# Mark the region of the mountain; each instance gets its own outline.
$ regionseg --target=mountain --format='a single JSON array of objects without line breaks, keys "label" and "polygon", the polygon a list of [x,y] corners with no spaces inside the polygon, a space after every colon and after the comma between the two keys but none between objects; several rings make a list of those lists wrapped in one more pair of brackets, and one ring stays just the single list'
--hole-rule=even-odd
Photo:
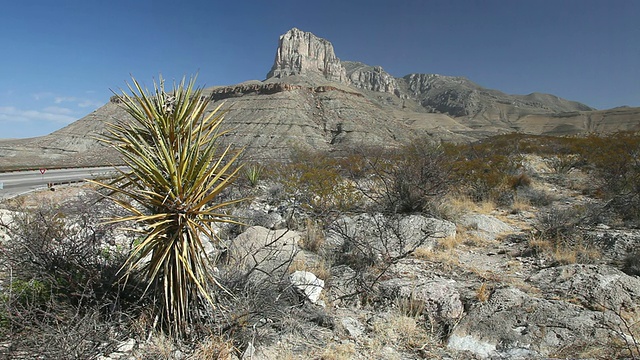
[{"label": "mountain", "polygon": [[[326,150],[373,145],[392,146],[418,138],[462,142],[472,141],[500,133],[517,132],[535,134],[563,135],[640,129],[640,108],[617,108],[609,110],[596,110],[586,105],[547,94],[512,95],[483,87],[465,78],[430,74],[409,74],[398,79],[386,72],[383,68],[337,58],[332,44],[327,40],[295,28],[280,36],[273,64],[264,81],[254,80],[231,86],[219,86],[205,89],[205,94],[212,99],[211,108],[223,103],[226,110],[226,126],[232,130],[226,140],[247,148],[246,153],[253,158],[282,158],[294,148],[308,148]],[[113,153],[98,144],[95,138],[104,132],[104,121],[127,118],[114,96],[110,102],[83,118],[47,136],[30,139],[0,141],[0,169],[21,166],[82,166],[116,161]]]}]

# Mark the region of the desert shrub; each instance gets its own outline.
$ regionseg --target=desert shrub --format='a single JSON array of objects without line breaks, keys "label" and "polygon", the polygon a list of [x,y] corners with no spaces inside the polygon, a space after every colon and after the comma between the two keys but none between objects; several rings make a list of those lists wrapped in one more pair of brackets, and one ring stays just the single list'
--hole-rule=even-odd
[{"label": "desert shrub", "polygon": [[113,244],[114,232],[113,225],[99,224],[98,217],[104,205],[87,199],[55,205],[45,204],[33,209],[16,209],[11,223],[6,227],[11,241],[4,242],[0,255],[5,286],[0,293],[2,332],[11,340],[12,345],[7,354],[10,358],[26,351],[32,356],[45,356],[49,358],[92,358],[96,353],[112,348],[119,338],[132,334],[133,330],[127,323],[126,319],[134,317],[145,304],[138,301],[144,289],[132,280],[125,288],[117,282],[117,273],[126,259],[126,244],[120,247]]},{"label": "desert shrub", "polygon": [[292,154],[290,161],[282,163],[277,163],[272,165],[269,172],[269,178],[283,185],[282,193],[293,199],[307,210],[318,216],[323,216],[333,212],[342,212],[351,210],[359,206],[362,197],[356,190],[355,184],[343,175],[344,170],[341,166],[341,162],[330,154],[299,149]]},{"label": "desert shrub", "polygon": [[640,218],[640,134],[633,132],[622,132],[605,136],[591,136],[576,145],[576,151],[579,151],[593,169],[594,173],[602,181],[594,183],[598,186],[598,191],[609,203],[612,208],[625,220],[637,222]]},{"label": "desert shrub", "polygon": [[599,252],[589,240],[584,231],[585,225],[592,224],[597,217],[599,212],[597,206],[578,206],[569,208],[554,207],[546,211],[538,213],[534,227],[535,231],[529,241],[530,248],[540,254],[548,257],[561,264],[576,263],[590,263],[600,256]]},{"label": "desert shrub", "polygon": [[497,146],[501,143],[496,144],[490,142],[464,145],[447,145],[447,152],[453,160],[452,178],[456,180],[456,185],[460,191],[477,202],[493,200],[500,204],[509,203],[513,197],[513,192],[509,185],[510,178],[517,173],[521,163],[520,156],[516,153],[510,154],[511,145],[504,145],[507,149]]},{"label": "desert shrub", "polygon": [[388,209],[395,213],[429,212],[434,205],[436,200],[445,195],[450,189],[450,177],[451,167],[449,160],[441,146],[431,144],[426,141],[418,141],[402,148],[397,152],[393,154],[393,165],[389,170],[390,191],[386,197]]},{"label": "desert shrub", "polygon": [[579,155],[575,154],[558,154],[550,157],[548,160],[549,167],[557,174],[566,175],[570,170],[583,164],[584,160]]},{"label": "desert shrub", "polygon": [[369,200],[371,210],[394,214],[405,213],[432,213],[436,207],[437,201],[449,192],[451,181],[450,175],[452,167],[444,147],[426,140],[417,140],[409,144],[396,149],[363,149],[353,150],[350,160],[357,164],[357,173],[350,172],[350,178],[354,179],[362,196]]}]

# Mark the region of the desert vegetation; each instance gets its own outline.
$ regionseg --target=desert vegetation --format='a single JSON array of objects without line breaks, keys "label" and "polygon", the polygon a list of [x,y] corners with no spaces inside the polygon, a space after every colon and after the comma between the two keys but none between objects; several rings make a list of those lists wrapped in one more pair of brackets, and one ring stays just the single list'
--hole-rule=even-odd
[{"label": "desert vegetation", "polygon": [[[106,142],[117,148],[132,169],[113,181],[70,187],[77,195],[48,202],[49,193],[29,195],[43,197],[36,205],[26,197],[4,201],[0,225],[2,234],[0,314],[1,354],[10,358],[190,359],[283,358],[343,359],[360,358],[473,358],[524,350],[516,344],[528,341],[528,356],[588,358],[638,357],[638,251],[640,211],[640,134],[630,132],[582,137],[557,137],[507,134],[468,144],[435,143],[423,138],[398,148],[359,148],[323,153],[297,148],[286,161],[260,162],[240,161],[238,149],[219,147],[216,139],[223,135],[223,112],[205,113],[206,101],[190,81],[167,92],[162,81],[150,93],[135,81],[123,100],[135,123],[113,124]],[[492,338],[481,333],[486,316],[518,331]],[[561,340],[552,344],[534,334],[549,331]],[[604,279],[616,279],[609,288],[595,288]]]}]

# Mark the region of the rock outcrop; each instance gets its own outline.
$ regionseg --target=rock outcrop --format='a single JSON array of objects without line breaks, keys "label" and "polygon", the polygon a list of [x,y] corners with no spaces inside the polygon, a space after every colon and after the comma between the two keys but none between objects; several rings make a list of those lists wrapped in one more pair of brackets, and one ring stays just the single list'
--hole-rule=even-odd
[{"label": "rock outcrop", "polygon": [[317,37],[311,33],[302,31],[294,27],[286,33],[280,36],[279,43],[274,64],[270,72],[268,73],[267,78],[275,77],[280,78],[293,75],[306,74],[316,74],[321,75],[328,80],[343,83],[347,82],[347,78],[346,71],[334,53],[333,45],[327,40]]},{"label": "rock outcrop", "polygon": [[482,117],[494,119],[498,122],[505,121],[514,121],[523,115],[534,114],[552,114],[576,111],[590,111],[594,109],[583,104],[558,98],[552,95],[535,93],[527,95],[509,95],[499,91],[485,88],[463,77],[444,76],[435,74],[409,74],[399,80],[406,94],[419,102],[421,106],[430,111],[444,113],[454,117]]},{"label": "rock outcrop", "polygon": [[396,79],[379,66],[371,66],[358,62],[346,61],[342,63],[346,70],[349,79],[352,85],[361,89],[379,92],[391,93],[400,96]]}]

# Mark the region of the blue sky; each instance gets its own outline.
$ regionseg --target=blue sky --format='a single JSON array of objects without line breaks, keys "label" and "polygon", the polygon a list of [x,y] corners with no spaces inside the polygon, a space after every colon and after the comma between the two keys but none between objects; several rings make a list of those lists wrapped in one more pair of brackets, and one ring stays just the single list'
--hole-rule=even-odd
[{"label": "blue sky", "polygon": [[602,109],[624,105],[640,107],[640,0],[542,0],[530,1],[508,0],[461,1],[397,0],[252,1],[50,0],[3,1],[0,21],[0,138],[22,138],[48,134],[88,114],[108,101],[112,91],[125,87],[130,74],[148,85],[160,74],[170,81],[197,73],[200,86],[227,85],[253,79],[263,80],[273,62],[279,36],[294,26],[330,40],[339,58],[380,66],[396,77],[412,73],[432,73],[466,77],[480,85],[513,94],[545,92]]}]

